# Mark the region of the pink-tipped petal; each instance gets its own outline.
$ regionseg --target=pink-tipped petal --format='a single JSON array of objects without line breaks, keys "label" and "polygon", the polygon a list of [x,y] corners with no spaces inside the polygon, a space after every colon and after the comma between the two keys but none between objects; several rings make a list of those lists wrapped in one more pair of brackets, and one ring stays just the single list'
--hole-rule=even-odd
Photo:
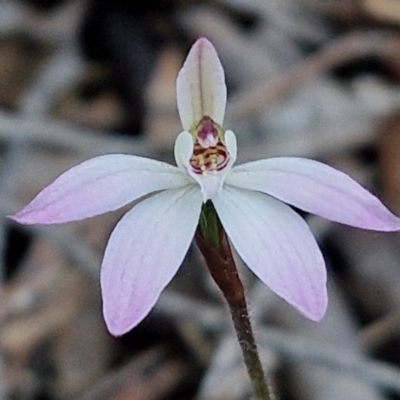
[{"label": "pink-tipped petal", "polygon": [[317,244],[305,221],[288,206],[273,198],[261,193],[226,186],[219,197],[213,200],[216,209],[222,224],[226,231],[233,245],[248,267],[271,289],[311,320],[318,321],[322,319],[325,313],[327,305],[326,276],[325,264]]},{"label": "pink-tipped petal", "polygon": [[384,231],[395,231],[400,230],[400,219],[394,215],[373,195],[347,175],[322,163],[313,160],[290,157],[283,157],[251,162],[235,167],[227,179],[227,183],[234,186],[266,193],[303,210],[320,216],[333,221],[365,229]]},{"label": "pink-tipped petal", "polygon": [[40,192],[26,207],[10,218],[22,224],[53,224],[79,220],[115,210],[140,197],[155,191],[184,186],[189,182],[178,168],[158,161],[129,155],[116,154],[97,157],[84,162],[68,170]]},{"label": "pink-tipped petal", "polygon": [[194,235],[198,222],[202,203],[200,192],[196,186],[189,186],[184,188],[165,191],[141,202],[123,217],[114,230],[109,240],[105,253],[101,271],[101,284],[103,300],[103,314],[110,333],[116,336],[122,335],[130,330],[142,321],[154,306],[160,294],[176,273],[183,260]]},{"label": "pink-tipped petal", "polygon": [[177,78],[177,99],[179,114],[183,128],[188,131],[198,124],[203,116],[207,116],[211,118],[221,126],[224,118],[226,104],[227,94],[224,71],[221,64],[215,49],[211,43],[205,38],[199,38],[192,47]]}]

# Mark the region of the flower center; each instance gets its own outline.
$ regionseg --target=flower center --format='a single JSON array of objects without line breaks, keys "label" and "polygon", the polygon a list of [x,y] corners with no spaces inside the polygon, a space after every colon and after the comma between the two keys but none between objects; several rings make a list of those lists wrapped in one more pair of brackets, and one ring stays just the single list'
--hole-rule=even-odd
[{"label": "flower center", "polygon": [[221,127],[219,127],[210,117],[206,116],[202,118],[195,130],[195,140],[193,154],[190,160],[190,164],[194,173],[199,174],[206,175],[209,173],[215,174],[224,168],[228,164],[230,157],[225,145],[221,139],[224,133]]}]

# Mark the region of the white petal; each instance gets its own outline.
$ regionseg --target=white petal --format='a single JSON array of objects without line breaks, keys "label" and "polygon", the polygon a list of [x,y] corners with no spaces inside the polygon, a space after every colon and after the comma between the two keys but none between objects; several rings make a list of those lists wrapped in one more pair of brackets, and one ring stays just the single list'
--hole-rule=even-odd
[{"label": "white petal", "polygon": [[177,100],[179,113],[182,125],[185,131],[189,131],[200,122],[202,117],[207,116],[211,118],[220,125],[222,126],[225,112],[227,94],[224,71],[214,47],[207,39],[201,38],[195,42],[191,49],[177,78]]},{"label": "white petal", "polygon": [[269,194],[287,203],[309,212],[333,221],[365,229],[388,231],[400,230],[400,219],[391,213],[377,198],[348,176],[338,170],[316,161],[292,157],[280,157],[246,163],[233,168],[226,182],[234,186],[254,190]]},{"label": "white petal", "polygon": [[114,154],[97,157],[86,161],[68,170],[40,192],[26,207],[11,218],[23,224],[51,224],[79,220],[115,210],[140,197],[156,191],[188,185],[188,179],[178,168],[155,160],[130,155]]},{"label": "white petal", "polygon": [[267,285],[276,293],[295,307],[308,318],[315,321],[321,320],[325,313],[327,305],[326,278],[325,264],[317,244],[305,221],[288,206],[269,196],[260,193],[234,188],[227,186],[213,202],[222,224],[236,250],[251,270]]},{"label": "white petal", "polygon": [[224,138],[225,144],[231,159],[230,162],[230,167],[228,173],[237,159],[237,141],[236,136],[233,131],[229,130],[228,130],[224,132],[226,133]]},{"label": "white petal", "polygon": [[176,273],[183,260],[193,238],[198,222],[202,203],[200,193],[194,185],[183,189],[177,189],[165,191],[141,202],[123,217],[114,230],[111,236],[105,252],[101,273],[101,283],[103,299],[103,311],[105,320],[109,330],[114,336],[119,336],[127,332],[143,320],[153,307],[162,291]]},{"label": "white petal", "polygon": [[178,136],[175,141],[174,152],[175,160],[180,170],[186,174],[188,174],[189,163],[191,156],[192,158],[193,150],[194,146],[193,137],[189,132],[183,131]]}]

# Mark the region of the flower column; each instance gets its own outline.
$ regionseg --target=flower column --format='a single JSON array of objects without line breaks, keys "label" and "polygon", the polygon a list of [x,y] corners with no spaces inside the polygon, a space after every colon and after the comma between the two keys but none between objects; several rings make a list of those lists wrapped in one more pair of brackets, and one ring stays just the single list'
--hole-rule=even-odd
[{"label": "flower column", "polygon": [[245,363],[253,388],[257,400],[268,400],[272,399],[259,357],[248,313],[244,289],[236,268],[229,243],[214,206],[212,200],[221,195],[224,182],[236,159],[236,138],[232,131],[226,131],[222,128],[227,96],[223,69],[213,46],[205,39],[200,39],[192,48],[177,78],[177,91],[178,107],[184,131],[178,137],[175,149],[175,156],[179,167],[200,184],[203,200],[203,204],[196,236],[196,242],[203,255],[211,275],[222,292],[228,304]]}]

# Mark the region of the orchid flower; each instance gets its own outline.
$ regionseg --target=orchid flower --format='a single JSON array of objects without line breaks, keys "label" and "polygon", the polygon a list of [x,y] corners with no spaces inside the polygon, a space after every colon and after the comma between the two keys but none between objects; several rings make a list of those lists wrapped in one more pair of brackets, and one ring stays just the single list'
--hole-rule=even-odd
[{"label": "orchid flower", "polygon": [[289,205],[336,222],[370,230],[387,231],[400,231],[400,219],[395,216],[374,196],[345,174],[319,162],[307,159],[284,157],[266,159],[233,166],[237,153],[236,137],[232,131],[222,129],[227,97],[224,72],[214,47],[207,39],[201,38],[192,47],[177,78],[177,103],[183,130],[176,139],[175,150],[176,166],[150,159],[131,155],[118,154],[95,157],[68,170],[40,192],[27,206],[10,218],[22,224],[54,224],[84,219],[118,209],[133,201],[146,196],[119,221],[112,233],[106,247],[101,269],[101,283],[104,316],[109,332],[116,336],[124,334],[143,320],[154,306],[160,294],[176,273],[182,262],[195,234],[203,204],[211,201],[234,248],[253,273],[273,291],[313,321],[321,320],[327,308],[326,269],[320,250],[307,224]]}]

